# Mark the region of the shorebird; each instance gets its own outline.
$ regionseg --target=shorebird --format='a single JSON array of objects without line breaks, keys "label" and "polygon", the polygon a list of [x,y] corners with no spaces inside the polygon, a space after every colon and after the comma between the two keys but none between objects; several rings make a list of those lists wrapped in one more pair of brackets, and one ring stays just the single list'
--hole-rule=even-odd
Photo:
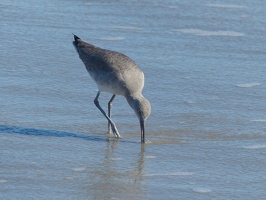
[{"label": "shorebird", "polygon": [[[111,113],[112,103],[116,95],[121,95],[125,97],[127,101],[130,106],[135,112],[139,120],[141,132],[141,142],[145,144],[145,122],[151,112],[151,107],[149,101],[142,95],[142,91],[144,86],[144,74],[133,60],[127,56],[121,53],[114,51],[103,49],[95,46],[84,41],[75,35],[74,34],[74,39],[73,44],[80,58],[83,62],[88,72],[97,85],[98,87],[98,92],[94,100],[94,103],[96,106],[102,113],[108,121],[108,129],[109,133],[112,131],[114,135],[118,138],[120,138],[120,135],[115,124],[111,118]],[[108,92],[113,94],[108,104],[108,116],[105,112],[101,107],[98,100],[101,92]]]}]

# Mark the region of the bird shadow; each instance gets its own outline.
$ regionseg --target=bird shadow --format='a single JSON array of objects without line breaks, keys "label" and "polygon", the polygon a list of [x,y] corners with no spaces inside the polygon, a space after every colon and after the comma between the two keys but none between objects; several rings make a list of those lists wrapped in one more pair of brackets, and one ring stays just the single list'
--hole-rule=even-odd
[{"label": "bird shadow", "polygon": [[58,130],[47,129],[31,128],[17,126],[13,126],[3,125],[0,124],[0,133],[5,133],[16,134],[34,136],[49,137],[67,137],[71,138],[82,139],[90,141],[107,142],[117,141],[121,142],[132,143],[136,143],[138,142],[128,140],[124,140],[118,139],[114,137],[109,137],[105,135],[103,136],[90,135],[86,135],[79,133],[75,133],[66,131]]},{"label": "bird shadow", "polygon": [[[105,136],[104,136],[84,135],[79,133],[74,133],[65,131],[57,130],[42,129],[34,128],[30,128],[15,126],[0,125],[0,133],[5,133],[16,134],[34,136],[38,136],[49,137],[47,136],[54,137],[67,137],[81,139],[92,141],[101,141],[103,142],[110,141],[110,138],[108,138]],[[114,141],[117,138],[113,138]]]}]

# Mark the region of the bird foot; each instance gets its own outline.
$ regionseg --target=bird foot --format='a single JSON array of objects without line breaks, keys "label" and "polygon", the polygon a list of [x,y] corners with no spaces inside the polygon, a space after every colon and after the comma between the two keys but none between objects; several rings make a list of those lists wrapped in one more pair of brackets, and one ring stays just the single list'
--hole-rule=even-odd
[{"label": "bird foot", "polygon": [[[121,138],[121,137],[115,125],[113,124],[111,124],[112,133],[117,137],[115,138]],[[110,134],[111,132],[110,128],[109,130],[108,130]]]}]

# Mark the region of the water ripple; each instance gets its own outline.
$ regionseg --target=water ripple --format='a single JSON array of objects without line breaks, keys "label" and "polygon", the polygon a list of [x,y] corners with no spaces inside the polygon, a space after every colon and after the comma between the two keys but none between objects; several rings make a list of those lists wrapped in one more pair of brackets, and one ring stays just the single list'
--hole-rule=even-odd
[{"label": "water ripple", "polygon": [[155,174],[151,174],[143,175],[147,177],[158,176],[190,176],[196,174],[193,172],[176,172],[174,173],[167,173]]}]

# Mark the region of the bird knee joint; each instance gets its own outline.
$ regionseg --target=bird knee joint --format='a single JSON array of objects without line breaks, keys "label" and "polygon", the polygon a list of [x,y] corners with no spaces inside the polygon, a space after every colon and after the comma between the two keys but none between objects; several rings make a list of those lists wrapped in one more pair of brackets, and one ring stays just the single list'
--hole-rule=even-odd
[{"label": "bird knee joint", "polygon": [[95,99],[94,102],[95,105],[99,105],[99,101]]}]

